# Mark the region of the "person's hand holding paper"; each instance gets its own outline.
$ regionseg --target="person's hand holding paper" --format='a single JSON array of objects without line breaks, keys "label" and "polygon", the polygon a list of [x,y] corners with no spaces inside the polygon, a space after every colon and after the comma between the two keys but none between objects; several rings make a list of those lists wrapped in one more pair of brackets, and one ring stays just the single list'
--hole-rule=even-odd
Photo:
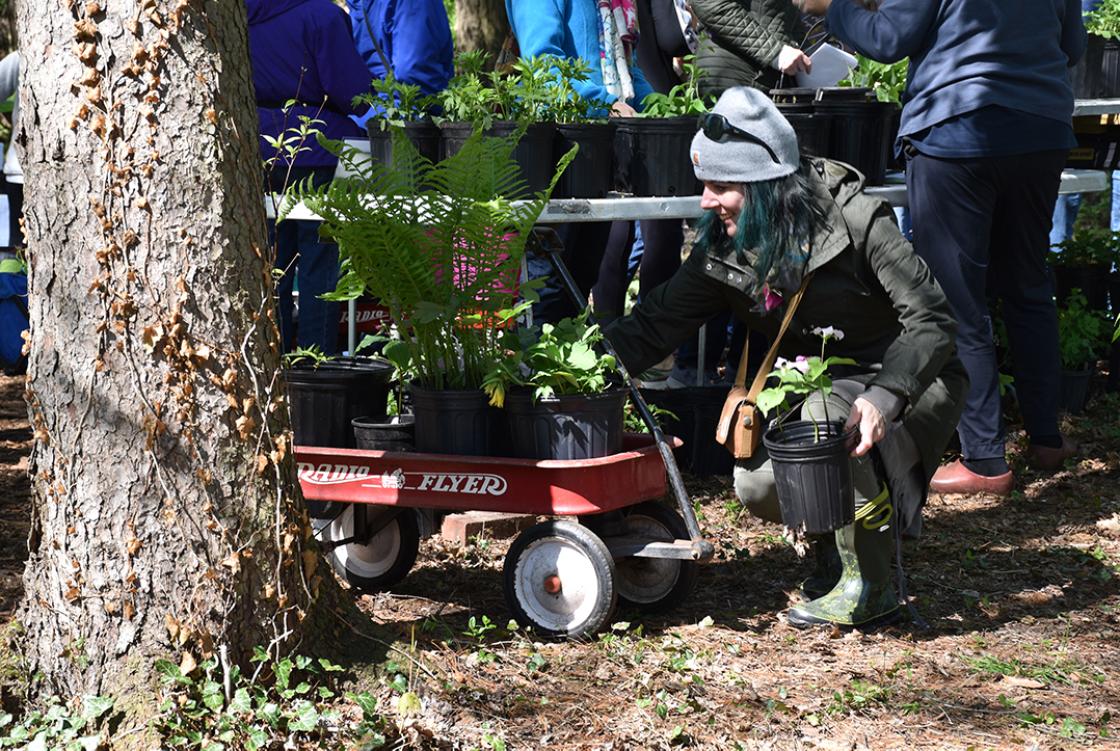
[{"label": "person's hand holding paper", "polygon": [[796,79],[798,87],[813,88],[824,88],[834,86],[841,80],[848,76],[849,72],[858,64],[854,56],[829,44],[824,44],[810,56],[812,63],[810,70],[796,73]]}]

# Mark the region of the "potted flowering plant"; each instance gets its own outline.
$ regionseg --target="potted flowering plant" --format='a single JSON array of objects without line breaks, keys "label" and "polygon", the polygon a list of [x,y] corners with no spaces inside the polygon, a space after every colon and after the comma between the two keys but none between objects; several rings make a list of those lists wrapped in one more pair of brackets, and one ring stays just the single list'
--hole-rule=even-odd
[{"label": "potted flowering plant", "polygon": [[508,356],[496,363],[483,384],[494,406],[504,406],[508,418],[513,454],[522,458],[553,459],[580,459],[604,456],[621,451],[624,407],[627,393],[618,381],[615,358],[598,349],[603,336],[598,324],[589,324],[587,310],[579,316],[536,328],[508,330],[501,340]]},{"label": "potted flowering plant", "polygon": [[[812,330],[821,338],[820,356],[799,356],[793,361],[778,359],[770,375],[777,383],[759,393],[758,406],[767,416],[776,412],[778,417],[762,437],[772,464],[782,516],[787,527],[810,534],[824,534],[851,523],[854,518],[854,489],[848,455],[853,434],[844,430],[847,414],[828,414],[827,400],[832,388],[829,367],[856,364],[851,358],[824,355],[828,342],[843,340],[842,330],[829,326]],[[791,397],[803,397],[802,420],[788,420],[792,412]],[[821,415],[812,414],[817,405],[809,400],[819,396]]]}]

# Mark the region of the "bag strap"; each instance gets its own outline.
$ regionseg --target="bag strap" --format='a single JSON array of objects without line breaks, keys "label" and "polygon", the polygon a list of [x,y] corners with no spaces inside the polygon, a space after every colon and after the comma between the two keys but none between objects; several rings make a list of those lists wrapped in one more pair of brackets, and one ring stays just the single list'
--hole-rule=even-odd
[{"label": "bag strap", "polygon": [[[809,273],[804,279],[801,286],[793,296],[790,301],[777,335],[768,351],[748,393],[747,399],[752,405],[756,402],[758,395],[761,391],[777,357],[777,351],[783,337],[787,330],[815,271]],[[741,388],[745,386],[745,379],[748,362],[749,344],[749,332],[737,370],[734,386]]]}]

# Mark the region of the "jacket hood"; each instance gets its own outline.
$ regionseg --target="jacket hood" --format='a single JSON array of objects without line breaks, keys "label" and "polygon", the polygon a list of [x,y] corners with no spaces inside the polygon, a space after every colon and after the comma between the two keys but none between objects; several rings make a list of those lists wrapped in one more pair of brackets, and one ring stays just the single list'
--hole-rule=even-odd
[{"label": "jacket hood", "polygon": [[250,25],[262,23],[308,1],[306,0],[245,0],[247,11],[248,22]]},{"label": "jacket hood", "polygon": [[866,179],[858,170],[844,163],[826,159],[811,159],[811,173],[814,191],[821,203],[827,207],[826,224],[813,239],[813,249],[806,271],[812,271],[826,263],[848,247],[851,242],[850,232],[842,213],[841,208],[861,193]]}]

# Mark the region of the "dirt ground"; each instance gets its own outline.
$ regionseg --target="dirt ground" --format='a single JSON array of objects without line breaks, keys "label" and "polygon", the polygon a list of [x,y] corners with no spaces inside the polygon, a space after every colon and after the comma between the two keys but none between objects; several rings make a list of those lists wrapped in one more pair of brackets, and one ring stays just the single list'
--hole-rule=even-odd
[{"label": "dirt ground", "polygon": [[[1088,414],[1065,425],[1084,446],[1082,459],[1051,477],[1031,473],[1016,459],[1021,489],[1007,501],[986,497],[933,497],[927,510],[925,537],[904,549],[913,600],[928,629],[907,624],[871,634],[795,630],[783,620],[790,594],[809,569],[775,528],[740,512],[727,480],[689,481],[705,532],[718,548],[715,561],[702,567],[696,592],[682,605],[664,616],[619,610],[609,631],[578,643],[540,642],[509,626],[510,615],[502,594],[501,566],[508,541],[483,536],[464,549],[434,538],[423,542],[417,567],[394,593],[360,597],[360,606],[396,643],[386,670],[367,687],[379,696],[383,710],[396,714],[407,745],[414,748],[500,749],[889,749],[1120,748],[1120,647],[1120,397],[1097,396]],[[30,439],[18,379],[0,377],[0,618],[6,621],[18,600],[28,523],[26,465]]]}]

